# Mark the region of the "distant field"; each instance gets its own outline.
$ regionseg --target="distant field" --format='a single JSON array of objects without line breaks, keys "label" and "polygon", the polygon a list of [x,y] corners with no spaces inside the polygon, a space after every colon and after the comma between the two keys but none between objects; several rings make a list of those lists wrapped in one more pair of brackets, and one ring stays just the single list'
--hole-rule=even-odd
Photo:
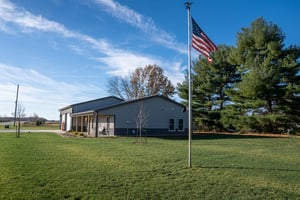
[{"label": "distant field", "polygon": [[161,138],[147,138],[147,143],[137,145],[136,138],[117,137],[113,138],[78,138],[62,137],[52,133],[39,133],[21,134],[21,138],[17,138],[11,133],[0,133],[0,199],[153,199],[296,199],[300,199],[300,139],[295,137],[287,138],[271,138],[217,135],[199,136],[192,141],[192,168],[187,168],[188,143],[186,139],[174,138],[165,139]]},{"label": "distant field", "polygon": [[[22,123],[21,125],[21,129],[32,130],[58,130],[59,128],[59,123],[46,123],[39,126],[38,127],[35,123],[31,122],[33,123]],[[15,128],[13,124],[14,123],[1,123],[0,126],[0,130],[10,130],[15,129]],[[5,124],[9,125],[9,128],[5,128]]]}]

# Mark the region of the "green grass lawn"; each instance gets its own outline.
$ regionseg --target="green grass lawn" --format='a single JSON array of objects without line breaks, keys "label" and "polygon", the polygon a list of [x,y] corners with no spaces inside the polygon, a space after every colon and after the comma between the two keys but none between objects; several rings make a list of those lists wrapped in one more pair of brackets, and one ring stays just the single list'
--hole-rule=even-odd
[{"label": "green grass lawn", "polygon": [[136,138],[119,137],[115,138],[70,138],[62,137],[52,133],[39,133],[21,134],[21,138],[16,138],[14,134],[0,133],[0,199],[153,199],[300,199],[300,138],[271,138],[217,137],[211,136],[195,138],[192,143],[192,168],[187,168],[188,144],[187,139],[176,139],[148,138],[146,144],[136,144]]}]

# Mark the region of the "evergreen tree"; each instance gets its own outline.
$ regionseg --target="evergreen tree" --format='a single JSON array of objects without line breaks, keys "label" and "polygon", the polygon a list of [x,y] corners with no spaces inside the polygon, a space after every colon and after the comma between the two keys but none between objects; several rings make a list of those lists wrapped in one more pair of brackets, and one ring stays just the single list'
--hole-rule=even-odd
[{"label": "evergreen tree", "polygon": [[[220,46],[213,56],[213,62],[209,63],[204,59],[197,60],[193,66],[193,100],[192,104],[193,112],[193,117],[196,123],[203,128],[211,129],[241,130],[263,132],[267,132],[292,133],[299,132],[300,122],[300,47],[293,45],[287,48],[284,47],[284,35],[280,28],[275,24],[269,23],[262,18],[259,18],[251,24],[249,28],[242,28],[241,32],[237,35],[237,47]],[[185,81],[177,86],[178,94],[187,104],[188,94],[188,82],[186,77]]]},{"label": "evergreen tree", "polygon": [[293,121],[297,124],[299,122],[290,119],[294,114],[290,111],[297,107],[294,103],[299,99],[299,76],[296,75],[299,70],[299,64],[297,61],[299,57],[299,47],[291,47],[285,50],[283,43],[284,39],[284,35],[281,30],[277,25],[271,23],[267,23],[263,18],[259,18],[251,24],[250,28],[243,28],[242,32],[238,33],[237,43],[237,47],[234,51],[233,58],[238,65],[238,69],[241,75],[242,81],[236,84],[234,89],[229,92],[234,102],[232,109],[240,112],[239,120],[236,121],[235,126],[240,129],[270,132],[286,131],[287,126]]},{"label": "evergreen tree", "polygon": [[[201,59],[194,63],[193,64],[193,100],[192,104],[193,112],[193,117],[195,122],[201,129],[212,130],[222,130],[223,128],[220,120],[221,118],[221,111],[230,101],[230,97],[226,94],[226,90],[232,87],[233,83],[237,82],[239,80],[239,76],[236,72],[236,66],[230,64],[230,55],[233,48],[223,45],[219,45],[218,50],[214,54],[212,63],[208,63],[206,59]],[[187,75],[185,80],[182,84],[178,84],[177,88],[179,96],[187,102],[188,96],[188,86]]]},{"label": "evergreen tree", "polygon": [[295,133],[299,131],[300,119],[300,65],[299,61],[300,53],[300,48],[296,46],[291,46],[283,50],[281,57],[282,72],[281,73],[281,85],[284,89],[284,93],[282,97],[278,103],[279,108],[284,115],[278,122],[280,124],[280,128],[281,132],[290,133]]}]

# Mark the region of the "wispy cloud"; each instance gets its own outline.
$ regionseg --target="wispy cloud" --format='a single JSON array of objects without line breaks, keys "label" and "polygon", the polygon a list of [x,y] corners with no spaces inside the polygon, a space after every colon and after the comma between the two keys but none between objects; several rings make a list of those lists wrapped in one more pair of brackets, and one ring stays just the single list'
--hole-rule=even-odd
[{"label": "wispy cloud", "polygon": [[[78,54],[97,61],[101,67],[101,70],[105,69],[108,74],[124,76],[136,68],[150,64],[156,64],[164,68],[166,73],[171,80],[175,84],[182,79],[182,66],[181,62],[167,61],[153,56],[121,49],[109,43],[107,39],[103,38],[98,39],[85,34],[74,31],[67,28],[62,24],[31,13],[24,9],[19,7],[7,0],[0,0],[0,31],[10,34],[30,34],[34,32],[43,32],[55,34],[60,37],[77,41],[75,45],[66,44],[70,49]],[[0,83],[0,89],[1,93],[0,98],[1,103],[0,112],[6,111],[10,114],[15,97],[16,84],[21,84],[21,89],[20,96],[26,107],[30,108],[30,110],[38,110],[46,113],[37,113],[41,115],[47,116],[46,112],[53,113],[54,110],[69,103],[79,102],[87,99],[107,93],[95,85],[68,83],[55,80],[39,72],[29,69],[23,69],[22,66],[14,67],[0,63],[1,78]],[[171,35],[157,28],[151,19],[113,1],[97,0],[98,5],[105,5],[107,9],[113,10],[112,14],[129,24],[138,28],[146,32],[151,32],[153,41],[156,39],[155,35],[161,35],[159,43],[175,49],[180,50],[174,41],[176,39]],[[90,50],[84,51],[87,47],[98,52],[92,56],[85,55]],[[57,44],[52,38],[48,43],[51,46],[56,48]],[[7,105],[2,102],[7,102]]]},{"label": "wispy cloud", "polygon": [[[103,90],[93,85],[85,84],[84,85],[76,83],[69,83],[58,81],[36,71],[31,69],[25,69],[17,67],[7,65],[0,63],[0,69],[2,77],[0,83],[5,84],[10,83],[14,85],[21,84],[27,88],[26,92],[31,93],[36,97],[34,94],[41,94],[39,98],[35,98],[33,102],[44,102],[44,97],[48,99],[51,97],[55,97],[56,100],[59,99],[62,101],[54,101],[57,102],[65,103],[67,98],[65,97],[72,97],[76,96],[81,99],[81,94],[86,91],[85,95],[86,94],[95,93],[98,91],[103,91]],[[4,95],[0,98],[8,98],[8,96]],[[47,96],[41,95],[43,94],[48,94]]]},{"label": "wispy cloud", "polygon": [[[109,67],[107,73],[121,76],[133,70],[137,67],[143,66],[147,64],[158,64],[162,62],[158,59],[151,56],[116,48],[104,39],[96,39],[90,36],[67,29],[64,25],[44,18],[41,16],[37,16],[23,9],[18,7],[6,0],[0,0],[0,22],[2,29],[9,30],[11,25],[17,26],[21,32],[27,32],[37,31],[55,33],[65,38],[75,39],[88,45],[77,46],[69,45],[72,50],[79,54],[82,54],[83,50],[87,46],[91,47],[97,50],[99,53],[97,60]],[[112,1],[97,0],[108,8],[113,8],[113,13],[127,22],[138,27],[146,32],[152,31],[153,33],[160,34],[160,36],[164,36],[166,40],[161,39],[162,41],[167,43],[173,40],[172,36],[166,33],[161,34],[162,30],[157,29],[150,18],[145,19],[147,23],[143,23],[145,17],[137,13],[132,10]]]},{"label": "wispy cloud", "polygon": [[63,25],[54,21],[46,19],[41,16],[36,16],[25,10],[16,6],[9,1],[5,0],[0,0],[0,22],[2,22],[2,26],[6,25],[6,29],[9,29],[9,25],[16,25],[24,32],[38,31],[54,33],[58,34],[63,37],[68,38],[72,38],[91,44],[94,48],[98,48],[99,50],[103,50],[108,46],[105,41],[97,40],[87,35],[82,34],[68,29]]},{"label": "wispy cloud", "polygon": [[135,27],[150,35],[152,40],[155,42],[165,46],[166,47],[174,50],[180,53],[185,54],[186,54],[186,45],[179,43],[176,41],[176,37],[172,34],[167,32],[162,29],[158,28],[150,17],[145,16],[139,13],[134,10],[127,7],[113,0],[93,0],[93,2],[108,13],[122,21],[127,23],[134,27]]},{"label": "wispy cloud", "polygon": [[[16,96],[16,88],[19,83],[20,87],[20,91],[19,98],[28,109],[30,113],[36,112],[38,115],[49,116],[48,112],[51,113],[59,108],[70,104],[97,97],[99,93],[105,94],[105,91],[95,85],[74,83],[69,83],[58,81],[38,72],[34,70],[5,65],[0,63],[1,78],[0,85],[0,89],[1,93],[0,97],[1,107],[0,111],[3,113],[9,113],[13,112],[13,107]],[[50,117],[58,118],[58,112],[56,116],[51,115]]]},{"label": "wispy cloud", "polygon": [[43,31],[58,32],[66,36],[70,36],[71,33],[68,31],[61,25],[57,23],[52,21],[46,20],[40,16],[35,16],[23,9],[19,8],[18,8],[13,4],[10,2],[6,0],[0,0],[0,17],[3,23],[13,23],[22,27],[24,31],[32,29],[35,29]]},{"label": "wispy cloud", "polygon": [[101,6],[105,10],[109,13],[121,20],[125,21],[133,26],[135,26],[144,31],[152,31],[156,28],[151,18],[147,18],[131,9],[118,3],[119,2],[115,2],[112,0],[94,0],[95,3]]}]

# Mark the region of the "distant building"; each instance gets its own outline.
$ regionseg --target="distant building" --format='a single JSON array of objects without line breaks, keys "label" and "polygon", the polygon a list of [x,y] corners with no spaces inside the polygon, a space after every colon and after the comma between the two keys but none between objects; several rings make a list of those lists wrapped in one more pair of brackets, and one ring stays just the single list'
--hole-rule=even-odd
[{"label": "distant building", "polygon": [[96,137],[103,135],[114,136],[136,136],[141,130],[143,135],[153,136],[156,135],[170,135],[187,134],[188,126],[188,114],[184,105],[178,103],[166,97],[158,95],[138,99],[126,101],[116,97],[112,96],[107,97],[70,105],[60,109],[59,108],[60,116],[61,131],[74,131],[81,132],[87,135],[87,136]]}]

